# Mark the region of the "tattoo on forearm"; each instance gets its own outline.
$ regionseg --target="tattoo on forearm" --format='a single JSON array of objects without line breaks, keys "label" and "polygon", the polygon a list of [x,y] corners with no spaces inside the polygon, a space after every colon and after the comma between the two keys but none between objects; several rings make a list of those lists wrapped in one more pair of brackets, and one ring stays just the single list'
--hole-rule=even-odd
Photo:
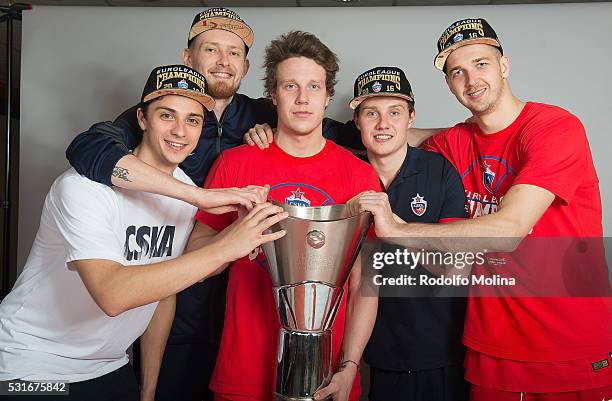
[{"label": "tattoo on forearm", "polygon": [[113,176],[128,182],[132,182],[131,181],[128,177],[129,173],[129,170],[125,168],[118,167],[114,167],[112,174],[112,176]]}]

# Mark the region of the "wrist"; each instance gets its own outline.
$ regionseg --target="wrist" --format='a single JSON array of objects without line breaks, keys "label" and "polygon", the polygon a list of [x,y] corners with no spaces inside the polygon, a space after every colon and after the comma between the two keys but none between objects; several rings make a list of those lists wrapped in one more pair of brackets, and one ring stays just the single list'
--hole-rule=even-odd
[{"label": "wrist", "polygon": [[177,198],[186,202],[192,205],[198,206],[198,199],[201,199],[203,194],[206,193],[204,189],[196,186],[183,183],[179,188],[179,192]]},{"label": "wrist", "polygon": [[406,236],[406,233],[404,232],[405,226],[405,224],[400,223],[394,220],[391,220],[387,226],[387,230],[385,234],[385,237],[393,238],[397,238]]},{"label": "wrist", "polygon": [[400,237],[404,236],[402,234],[401,225],[398,223],[394,221],[393,223],[392,221],[390,237]]},{"label": "wrist", "polygon": [[141,388],[140,393],[140,399],[143,400],[149,400],[149,399],[153,400],[154,398],[155,390],[154,388],[150,388],[150,386],[145,387]]},{"label": "wrist", "polygon": [[338,371],[351,371],[355,373],[359,370],[360,366],[358,362],[354,360],[346,358],[345,358],[340,362]]},{"label": "wrist", "polygon": [[218,235],[216,239],[215,239],[206,246],[207,250],[206,255],[211,257],[214,265],[222,265],[233,262],[234,260],[226,242],[226,237],[222,235]]},{"label": "wrist", "polygon": [[381,226],[375,226],[375,230],[378,237],[385,238],[389,238],[398,237],[402,235],[398,235],[399,228],[396,222],[387,222],[384,224],[379,225]]}]

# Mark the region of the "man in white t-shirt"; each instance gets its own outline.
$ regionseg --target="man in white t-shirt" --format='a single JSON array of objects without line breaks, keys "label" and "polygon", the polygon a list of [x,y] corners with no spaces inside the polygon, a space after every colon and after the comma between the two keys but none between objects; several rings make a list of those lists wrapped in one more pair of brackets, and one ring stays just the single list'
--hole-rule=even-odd
[{"label": "man in white t-shirt", "polygon": [[[196,208],[181,201],[155,194],[110,187],[88,180],[70,168],[54,182],[46,198],[37,235],[24,269],[13,289],[0,305],[0,381],[9,381],[13,390],[27,388],[27,382],[56,380],[70,383],[56,389],[68,389],[70,394],[56,396],[62,400],[152,400],[164,347],[174,314],[175,294],[194,283],[219,272],[227,263],[246,255],[262,243],[276,239],[285,234],[261,234],[266,229],[286,216],[279,207],[263,202],[268,189],[257,187],[213,191],[208,212],[224,212],[246,206],[251,211],[218,235],[212,243],[204,245],[198,228],[192,232]],[[136,157],[161,171],[189,184],[194,185],[178,165],[194,150],[204,123],[204,108],[211,110],[215,101],[206,94],[206,80],[201,74],[185,66],[172,65],[153,69],[145,86],[137,114],[139,123],[144,133],[142,141],[133,153]],[[140,391],[128,363],[127,348],[142,334],[142,374]],[[16,393],[12,397],[22,400],[29,396]],[[34,395],[35,400],[49,399],[44,396]]]}]

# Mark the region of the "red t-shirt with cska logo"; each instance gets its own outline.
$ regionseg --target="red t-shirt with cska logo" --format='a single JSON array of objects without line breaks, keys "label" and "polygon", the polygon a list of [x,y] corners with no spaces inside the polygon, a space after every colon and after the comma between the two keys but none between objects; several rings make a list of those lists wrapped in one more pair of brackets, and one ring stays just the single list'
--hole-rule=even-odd
[{"label": "red t-shirt with cska logo", "polygon": [[[516,120],[500,133],[483,134],[477,124],[461,123],[430,138],[423,147],[444,155],[455,166],[462,178],[471,218],[496,212],[499,203],[512,185],[529,184],[551,191],[557,197],[540,218],[527,237],[602,237],[602,209],[597,177],[583,124],[575,116],[556,106],[528,102]],[[554,392],[600,387],[612,383],[612,368],[594,369],[591,363],[609,358],[608,352],[612,352],[612,297],[470,297],[462,341],[470,348],[466,359],[466,376],[472,383],[505,391]],[[546,277],[537,276],[539,272],[520,272],[521,260],[511,260],[518,273],[530,273],[541,285],[558,282],[565,285],[562,269],[546,271]],[[549,248],[568,241],[550,239]],[[546,267],[557,266],[549,260],[542,260]],[[529,253],[530,260],[537,260],[538,252]],[[557,255],[560,267],[564,263],[564,255]],[[586,274],[600,274],[596,267]],[[535,269],[533,262],[528,268]]]},{"label": "red t-shirt with cska logo", "polygon": [[[270,185],[269,199],[300,206],[319,206],[345,203],[355,195],[366,190],[382,190],[379,181],[372,167],[328,139],[323,149],[314,156],[302,158],[290,156],[274,143],[264,150],[245,145],[223,152],[212,167],[204,186],[208,188],[243,187],[249,185]],[[263,253],[259,247],[249,255],[234,262],[230,267],[224,326],[220,350],[210,386],[216,393],[246,395],[270,401],[275,386],[274,382],[279,328],[278,314],[274,299],[272,283],[267,270],[267,264]],[[334,371],[338,367],[344,330],[347,294],[345,285],[345,293],[332,329]],[[201,211],[197,215],[198,220],[219,232],[236,220],[236,213],[214,215]],[[357,376],[349,400],[358,400],[360,392],[359,378]]]}]

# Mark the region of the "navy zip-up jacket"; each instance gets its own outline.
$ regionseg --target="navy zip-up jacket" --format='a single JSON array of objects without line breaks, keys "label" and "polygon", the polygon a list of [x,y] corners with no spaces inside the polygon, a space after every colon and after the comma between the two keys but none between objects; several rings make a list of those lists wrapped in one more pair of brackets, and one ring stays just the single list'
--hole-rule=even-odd
[{"label": "navy zip-up jacket", "polygon": [[[204,128],[194,151],[180,166],[196,185],[201,187],[212,164],[221,151],[243,144],[243,135],[256,124],[267,123],[274,127],[277,122],[276,110],[271,101],[265,98],[254,99],[242,94],[235,94],[232,100],[225,110],[219,122],[213,111],[206,111]],[[140,141],[142,133],[137,122],[136,113],[138,105],[123,112],[114,122],[104,122],[95,124],[88,130],[75,137],[66,151],[66,156],[72,166],[81,174],[92,180],[111,186],[112,171],[118,161],[136,147]],[[359,132],[352,121],[345,124],[329,119],[325,119],[323,125],[324,136],[343,146],[363,150]]]}]

